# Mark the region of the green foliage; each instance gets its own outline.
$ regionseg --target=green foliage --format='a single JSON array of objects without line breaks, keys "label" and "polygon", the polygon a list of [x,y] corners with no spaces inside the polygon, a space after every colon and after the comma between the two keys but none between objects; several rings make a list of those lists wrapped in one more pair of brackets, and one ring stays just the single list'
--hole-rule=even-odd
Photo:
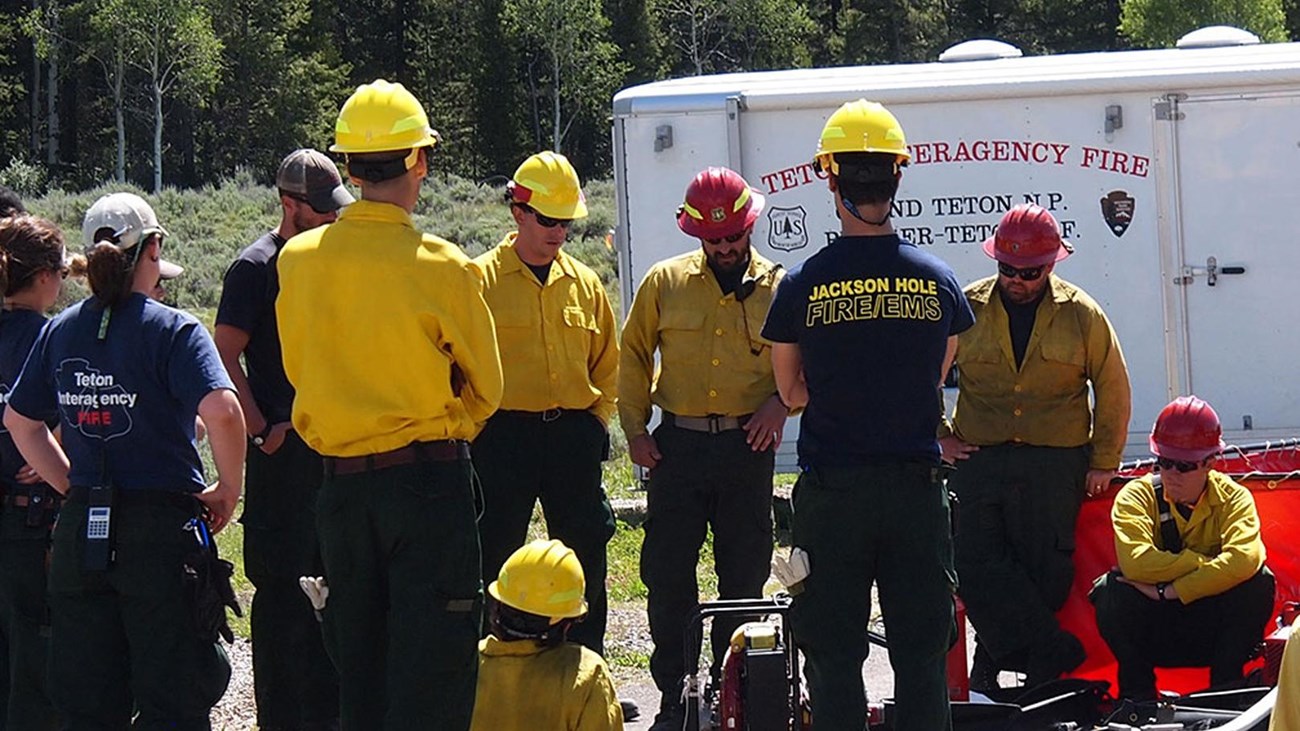
[{"label": "green foliage", "polygon": [[[152,205],[170,234],[165,245],[167,258],[187,268],[182,278],[168,284],[169,296],[178,307],[191,310],[216,307],[225,270],[241,250],[278,223],[281,211],[275,189],[258,183],[248,170],[219,183],[188,190],[168,188],[156,197],[133,185],[105,184],[76,194],[56,189],[42,197],[26,200],[28,209],[61,225],[70,249],[79,250],[84,213],[97,198],[108,193],[124,190],[141,195]],[[413,218],[417,226],[461,245],[471,257],[497,244],[513,224],[500,188],[476,185],[473,181],[445,173],[425,184]],[[566,250],[592,267],[617,295],[617,262],[615,254],[605,243],[605,235],[614,225],[614,190],[610,181],[596,181],[585,186],[590,216],[572,229]],[[86,292],[70,280],[68,301]],[[0,171],[1,183],[6,172]]]},{"label": "green foliage", "polygon": [[608,101],[621,83],[628,66],[618,57],[618,49],[609,39],[609,25],[598,0],[506,0],[503,9],[504,26],[515,38],[526,62],[525,73],[532,110],[535,147],[562,151],[570,128],[578,119],[603,120]]},{"label": "green foliage", "polygon": [[1287,17],[1281,0],[1124,0],[1120,20],[1120,31],[1138,47],[1171,47],[1182,35],[1201,27],[1213,25],[1230,25],[1250,30],[1267,43],[1287,40]]},{"label": "green foliage", "polygon": [[31,163],[19,157],[14,157],[0,172],[0,183],[12,189],[25,199],[45,194],[49,183],[48,170],[42,165],[38,163]]},{"label": "green foliage", "polygon": [[676,73],[689,75],[758,69],[808,66],[812,60],[807,44],[816,29],[806,7],[795,0],[660,0],[659,6],[665,34],[679,55],[673,69]]}]

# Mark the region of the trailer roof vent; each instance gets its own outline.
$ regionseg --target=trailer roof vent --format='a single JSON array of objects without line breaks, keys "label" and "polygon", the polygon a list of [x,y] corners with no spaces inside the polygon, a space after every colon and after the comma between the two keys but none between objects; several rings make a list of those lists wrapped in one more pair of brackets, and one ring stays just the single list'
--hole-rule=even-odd
[{"label": "trailer roof vent", "polygon": [[1186,49],[1254,45],[1261,43],[1260,37],[1246,30],[1230,26],[1219,25],[1206,27],[1190,32],[1181,37],[1176,44],[1177,48]]},{"label": "trailer roof vent", "polygon": [[987,60],[1022,57],[1022,51],[1015,46],[1004,42],[992,39],[975,39],[956,44],[945,50],[939,57],[939,62],[955,62]]}]

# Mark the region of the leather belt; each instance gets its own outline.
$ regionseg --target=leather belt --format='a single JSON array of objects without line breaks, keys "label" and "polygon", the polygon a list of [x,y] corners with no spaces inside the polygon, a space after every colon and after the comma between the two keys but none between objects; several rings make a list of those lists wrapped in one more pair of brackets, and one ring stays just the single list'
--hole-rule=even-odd
[{"label": "leather belt", "polygon": [[543,422],[553,422],[567,415],[582,414],[589,413],[588,411],[571,409],[554,408],[539,412],[516,410],[498,410],[494,416],[498,416],[522,419],[525,420],[539,420]]},{"label": "leather belt", "polygon": [[470,459],[470,443],[460,440],[443,440],[430,442],[416,442],[392,451],[356,457],[324,457],[324,465],[328,475],[348,475],[406,465],[427,462],[447,462]]},{"label": "leather belt", "polygon": [[713,415],[705,417],[692,417],[680,416],[670,413],[664,413],[664,422],[672,426],[692,431],[714,434],[743,428],[753,414],[748,414],[737,417],[717,415]]},{"label": "leather belt", "polygon": [[[4,504],[8,507],[25,508],[30,506],[34,499],[38,506],[43,502],[48,504],[48,509],[53,509],[57,507],[59,498],[54,497],[37,496],[33,497],[28,494],[11,494],[4,497]],[[52,490],[50,492],[51,496],[58,495]]]}]

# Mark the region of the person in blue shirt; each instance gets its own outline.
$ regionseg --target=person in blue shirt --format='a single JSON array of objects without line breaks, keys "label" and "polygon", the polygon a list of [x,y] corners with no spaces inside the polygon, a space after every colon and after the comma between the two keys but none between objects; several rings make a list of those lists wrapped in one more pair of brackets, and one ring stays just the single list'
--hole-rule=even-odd
[{"label": "person in blue shirt", "polygon": [[947,492],[943,485],[936,432],[941,414],[940,384],[956,351],[956,335],[973,325],[973,314],[949,266],[896,235],[889,221],[892,201],[909,157],[902,128],[890,112],[879,104],[859,100],[845,104],[827,120],[816,159],[833,195],[843,234],[790,272],[778,287],[761,335],[773,343],[773,369],[783,402],[793,408],[805,407],[798,445],[801,473],[794,491],[793,544],[807,553],[809,568],[802,593],[793,599],[791,621],[796,642],[804,654],[815,726],[832,729],[864,729],[867,709],[860,668],[867,655],[872,581],[877,585],[895,671],[896,731],[944,731],[951,728],[945,671],[946,652],[957,638],[954,616],[955,578]]},{"label": "person in blue shirt", "polygon": [[[154,729],[210,731],[209,713],[228,685],[231,669],[217,641],[209,604],[197,601],[212,563],[194,557],[211,555],[211,535],[226,526],[239,498],[245,446],[243,417],[230,380],[205,329],[195,318],[149,299],[163,265],[160,255],[166,232],[147,203],[133,194],[117,193],[101,197],[87,213],[83,227],[88,277],[93,296],[61,312],[40,334],[10,395],[4,421],[27,464],[67,498],[54,531],[49,583],[51,626],[49,676],[55,708],[64,716],[64,729]],[[206,487],[194,439],[196,412],[206,424],[218,475],[217,483]],[[45,421],[58,419],[62,443],[56,442]]]},{"label": "person in blue shirt", "polygon": [[[3,511],[0,515],[0,625],[9,643],[10,672],[8,681],[0,690],[9,700],[6,712],[0,719],[0,727],[37,730],[57,728],[58,720],[48,693],[45,670],[49,628],[46,595],[46,561],[51,529],[58,511],[58,495],[23,459],[6,430],[0,428],[0,488],[3,492]],[[22,215],[0,220],[0,288],[4,293],[3,308],[0,312],[0,393],[6,401],[35,340],[46,322],[45,312],[55,305],[68,271],[62,234],[55,224],[33,216]]]}]

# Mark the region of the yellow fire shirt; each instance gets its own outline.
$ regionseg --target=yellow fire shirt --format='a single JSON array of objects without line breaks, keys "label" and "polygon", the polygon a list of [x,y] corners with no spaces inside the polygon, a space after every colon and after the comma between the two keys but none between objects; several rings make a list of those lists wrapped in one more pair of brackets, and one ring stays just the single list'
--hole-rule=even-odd
[{"label": "yellow fire shirt", "polygon": [[515,233],[511,232],[497,246],[474,260],[484,270],[484,296],[494,316],[505,382],[500,409],[537,412],[555,408],[592,411],[607,426],[615,410],[619,353],[615,317],[599,277],[587,266],[561,251],[552,265],[545,286],[520,259],[514,247]]},{"label": "yellow fire shirt", "polygon": [[[284,247],[277,261],[281,287],[276,306],[286,374],[296,390],[292,419],[295,428],[312,448],[327,456],[358,456],[394,450],[416,441],[474,438],[501,401],[502,375],[492,318],[482,294],[482,273],[455,245],[416,230],[407,212],[394,205],[363,200],[346,207],[336,223],[296,235]],[[461,384],[458,396],[453,390],[453,365]]]},{"label": "yellow fire shirt", "polygon": [[[1092,443],[1091,468],[1114,469],[1119,463],[1126,437],[1131,405],[1130,385],[1125,361],[1113,328],[1097,303],[1075,286],[1050,274],[1050,290],[1039,305],[1023,362],[1017,370],[1011,342],[1009,319],[995,288],[997,277],[978,280],[964,289],[975,314],[975,325],[960,335],[956,360],[960,382],[953,429],[962,440],[978,445],[1017,443],[1054,447],[1075,447]],[[1089,382],[1096,402],[1090,406]]]},{"label": "yellow fire shirt", "polygon": [[[752,413],[776,392],[769,343],[760,334],[772,297],[783,271],[754,251],[744,280],[754,282],[754,291],[741,303],[732,294],[724,295],[701,250],[697,250],[655,264],[647,274],[636,295],[623,332],[619,387],[619,411],[621,424],[629,440],[646,432],[652,404],[680,416],[738,416]],[[661,366],[655,367],[655,349],[660,355]]]},{"label": "yellow fire shirt", "polygon": [[1222,593],[1254,576],[1264,564],[1266,554],[1260,533],[1260,521],[1251,492],[1222,473],[1210,470],[1206,490],[1196,504],[1190,519],[1185,520],[1180,512],[1171,505],[1173,519],[1184,544],[1182,551],[1173,553],[1163,548],[1160,536],[1158,503],[1149,477],[1131,481],[1117,494],[1111,511],[1119,566],[1125,577],[1143,583],[1171,582],[1184,605],[1203,597]]}]

